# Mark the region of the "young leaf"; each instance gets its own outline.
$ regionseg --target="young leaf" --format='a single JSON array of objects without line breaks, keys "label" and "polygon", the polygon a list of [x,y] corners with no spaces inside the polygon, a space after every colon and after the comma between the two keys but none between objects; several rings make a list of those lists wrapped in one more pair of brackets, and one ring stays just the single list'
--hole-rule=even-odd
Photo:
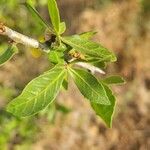
[{"label": "young leaf", "polygon": [[66,30],[66,26],[65,22],[61,22],[60,25],[59,30],[59,34],[63,34]]},{"label": "young leaf", "polygon": [[80,34],[80,37],[85,39],[88,40],[92,38],[97,32],[93,31],[88,31],[90,32],[84,32]]},{"label": "young leaf", "polygon": [[125,82],[125,81],[122,77],[115,75],[117,76],[111,76],[101,80],[103,83],[108,84],[124,84]]},{"label": "young leaf", "polygon": [[111,127],[112,125],[112,120],[115,107],[115,101],[116,103],[115,97],[112,93],[112,92],[109,87],[103,84],[102,84],[107,94],[107,98],[108,96],[110,103],[111,101],[111,105],[104,105],[93,103],[91,103],[91,105],[94,110],[98,116],[99,116],[104,120],[108,127]]},{"label": "young leaf", "polygon": [[31,14],[35,19],[35,21],[39,23],[39,24],[45,28],[48,28],[52,33],[53,31],[50,26],[45,22],[47,21],[44,21],[42,17],[40,15],[35,8],[32,7],[29,3],[25,2],[24,4],[25,6]]},{"label": "young leaf", "polygon": [[54,0],[48,0],[48,7],[49,13],[53,27],[58,34],[60,30],[59,31],[60,25],[60,17],[59,12],[56,1]]},{"label": "young leaf", "polygon": [[53,49],[54,51],[63,52],[67,51],[68,49],[68,47],[64,44],[62,43],[58,46],[60,47],[54,48]]},{"label": "young leaf", "polygon": [[103,60],[112,62],[116,61],[116,56],[111,52],[107,49],[105,48],[101,45],[97,43],[81,38],[79,37],[81,36],[76,35],[74,36],[73,36],[61,38],[63,42],[69,45],[76,50],[81,52],[82,53],[83,53],[97,57],[98,57]]},{"label": "young leaf", "polygon": [[10,45],[12,46],[9,46],[7,50],[3,53],[2,54],[1,56],[0,54],[0,67],[2,65],[13,57],[13,55],[17,53],[18,51],[17,47],[14,45]]},{"label": "young leaf", "polygon": [[104,88],[101,83],[98,82],[98,81],[93,75],[86,71],[78,69],[72,69],[70,68],[69,70],[71,75],[73,78],[78,88],[84,97],[90,100],[91,102],[105,105],[110,105],[110,102],[108,98]]},{"label": "young leaf", "polygon": [[63,56],[64,56],[63,52],[54,51],[50,51],[49,54],[49,58],[50,62],[51,62],[55,64],[59,63],[63,63],[64,61]]},{"label": "young leaf", "polygon": [[16,116],[23,117],[32,115],[38,112],[43,109],[51,103],[53,102],[53,101],[56,97],[62,85],[66,72],[67,71],[63,68],[65,67],[59,66],[58,65],[54,67],[54,68],[40,76],[34,79],[26,86],[21,95],[16,98],[11,102],[9,103],[7,107],[7,111],[15,115]]}]

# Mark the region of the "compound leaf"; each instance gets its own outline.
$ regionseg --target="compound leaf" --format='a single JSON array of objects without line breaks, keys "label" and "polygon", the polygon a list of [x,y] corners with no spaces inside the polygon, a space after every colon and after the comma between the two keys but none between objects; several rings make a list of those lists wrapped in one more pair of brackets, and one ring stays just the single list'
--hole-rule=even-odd
[{"label": "compound leaf", "polygon": [[65,67],[58,65],[57,64],[54,68],[49,71],[48,71],[36,78],[31,81],[25,88],[21,94],[21,95],[16,98],[11,102],[9,103],[7,107],[7,111],[15,115],[16,116],[23,117],[32,115],[38,112],[43,109],[51,103],[53,102],[53,101],[56,97],[61,87],[66,73],[66,69],[63,68]]},{"label": "compound leaf", "polygon": [[66,37],[62,38],[62,41],[67,44],[69,45],[76,50],[82,52],[80,53],[84,53],[92,56],[99,57],[100,60],[101,58],[101,61],[108,61],[112,62],[116,61],[116,56],[111,52],[107,49],[105,48],[101,45],[97,43],[90,41],[86,39],[84,39],[77,35],[73,35],[75,36]]},{"label": "compound leaf", "polygon": [[56,0],[48,0],[48,7],[49,13],[53,27],[58,34],[60,30],[59,31],[60,25],[60,18],[59,11],[57,5]]},{"label": "compound leaf", "polygon": [[93,108],[97,115],[101,117],[107,125],[109,127],[113,126],[112,125],[112,120],[115,107],[115,103],[116,103],[115,97],[112,93],[111,89],[107,86],[103,84],[102,84],[106,92],[107,96],[108,97],[110,102],[111,102],[111,105],[104,105],[93,103],[91,103],[92,108]]},{"label": "compound leaf", "polygon": [[3,55],[0,55],[0,67],[2,65],[12,58],[14,54],[16,54],[18,52],[18,48],[14,45],[11,45],[11,47],[10,45],[6,51],[3,51],[5,52],[1,54]]},{"label": "compound leaf", "polygon": [[86,71],[78,69],[69,69],[70,73],[74,80],[78,88],[84,97],[90,100],[91,102],[105,105],[110,105],[110,102],[108,98],[105,90],[101,83],[98,82],[98,81],[93,75]]},{"label": "compound leaf", "polygon": [[125,82],[125,81],[121,76],[113,75],[115,76],[111,76],[106,78],[102,80],[101,81],[106,84],[124,84]]}]

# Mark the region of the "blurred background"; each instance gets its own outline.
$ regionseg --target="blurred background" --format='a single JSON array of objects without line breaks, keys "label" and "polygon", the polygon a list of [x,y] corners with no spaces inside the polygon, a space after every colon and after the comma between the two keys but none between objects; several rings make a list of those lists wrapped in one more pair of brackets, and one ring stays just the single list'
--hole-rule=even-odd
[{"label": "blurred background", "polygon": [[[19,54],[6,64],[0,68],[0,150],[87,150],[150,150],[150,85],[150,0],[57,0],[60,8],[62,20],[66,21],[67,25],[67,30],[65,35],[84,32],[84,31],[93,30],[97,31],[98,33],[93,40],[99,42],[106,47],[113,50],[116,54],[118,58],[117,62],[111,65],[106,69],[107,75],[112,74],[118,74],[123,76],[127,80],[127,85],[112,87],[117,98],[117,105],[112,128],[107,128],[99,117],[97,117],[86,100],[81,95],[75,85],[71,81],[68,91],[63,90],[59,95],[57,99],[58,104],[47,109],[32,117],[23,119],[16,118],[12,116],[5,111],[6,104],[19,94],[26,84],[32,79],[49,68],[48,60],[44,56],[38,57],[28,48],[21,45]],[[8,26],[24,34],[38,39],[42,36],[44,31],[34,20],[24,6],[19,4],[24,0],[0,0],[0,21],[5,23]],[[30,0],[44,18],[49,21],[48,13],[46,4],[48,0]],[[7,48],[7,38],[0,36],[0,54]]]}]

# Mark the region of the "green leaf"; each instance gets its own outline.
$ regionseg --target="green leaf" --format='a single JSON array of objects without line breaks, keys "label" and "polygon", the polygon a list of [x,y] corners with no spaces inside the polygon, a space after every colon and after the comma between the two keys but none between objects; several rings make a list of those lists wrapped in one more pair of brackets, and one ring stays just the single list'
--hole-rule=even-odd
[{"label": "green leaf", "polygon": [[111,52],[107,49],[105,48],[101,45],[97,43],[81,38],[79,37],[81,36],[76,35],[74,36],[73,36],[61,38],[63,42],[69,45],[76,50],[82,52],[80,53],[84,53],[90,55],[94,57],[96,57],[104,61],[104,60],[107,61],[113,62],[116,61],[116,56]]},{"label": "green leaf", "polygon": [[63,56],[64,56],[63,52],[54,51],[50,51],[49,54],[49,58],[50,62],[55,63],[53,64],[63,63],[64,61]]},{"label": "green leaf", "polygon": [[61,22],[60,25],[59,30],[59,34],[63,34],[66,30],[66,26],[65,22]]},{"label": "green leaf", "polygon": [[63,82],[62,85],[62,86],[64,90],[68,90],[68,72],[67,72]]},{"label": "green leaf", "polygon": [[65,78],[62,84],[63,88],[66,90],[68,90],[68,82]]},{"label": "green leaf", "polygon": [[125,80],[120,76],[114,75],[116,76],[111,76],[101,80],[103,83],[108,84],[124,84],[125,82]]},{"label": "green leaf", "polygon": [[24,4],[24,5],[28,10],[31,14],[35,20],[37,22],[42,26],[45,28],[47,28],[52,32],[53,32],[52,28],[48,25],[46,21],[44,21],[42,17],[40,15],[35,8],[34,8],[28,3],[26,2],[22,4]]},{"label": "green leaf", "polygon": [[112,93],[112,92],[109,87],[103,84],[103,86],[107,94],[107,98],[108,96],[110,103],[111,101],[111,105],[104,105],[93,103],[91,103],[91,105],[94,110],[98,116],[99,116],[104,120],[108,127],[111,127],[112,125],[112,120],[115,107],[116,102],[115,97]]},{"label": "green leaf", "polygon": [[14,54],[16,54],[18,52],[18,48],[14,45],[11,45],[11,47],[10,45],[6,51],[3,51],[5,52],[1,54],[3,55],[0,55],[0,67],[2,65],[12,58]]},{"label": "green leaf", "polygon": [[98,82],[98,81],[93,75],[86,71],[78,69],[72,69],[70,68],[69,70],[71,75],[73,78],[78,88],[84,97],[90,100],[91,102],[96,103],[102,104],[105,105],[110,105],[110,102],[108,98],[104,88],[101,83]]},{"label": "green leaf", "polygon": [[90,63],[94,66],[99,68],[104,69],[106,68],[106,63],[104,62],[88,62]]},{"label": "green leaf", "polygon": [[62,43],[58,46],[60,47],[54,48],[53,49],[54,51],[63,52],[67,51],[68,49],[68,47],[64,44]]},{"label": "green leaf", "polygon": [[48,0],[48,7],[49,13],[53,27],[58,34],[60,30],[59,31],[60,25],[60,17],[59,12],[56,1],[54,0]]},{"label": "green leaf", "polygon": [[97,32],[93,31],[87,31],[89,32],[84,32],[79,35],[80,37],[85,39],[88,40],[92,38]]},{"label": "green leaf", "polygon": [[36,78],[31,81],[25,88],[21,94],[21,95],[16,98],[11,102],[9,103],[7,107],[7,111],[15,115],[16,116],[23,117],[32,115],[38,112],[46,107],[51,103],[53,102],[53,101],[56,97],[61,87],[66,73],[66,68],[65,70],[63,66],[57,65],[52,69],[48,71]]}]

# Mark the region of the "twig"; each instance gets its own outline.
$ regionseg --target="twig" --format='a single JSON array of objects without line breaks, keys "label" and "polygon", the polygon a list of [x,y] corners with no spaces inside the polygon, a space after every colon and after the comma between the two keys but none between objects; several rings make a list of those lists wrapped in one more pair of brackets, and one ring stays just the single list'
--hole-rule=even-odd
[{"label": "twig", "polygon": [[94,66],[87,63],[81,62],[79,62],[75,64],[78,65],[76,66],[82,67],[91,71],[92,74],[95,74],[96,72],[101,74],[105,74],[105,72],[99,68]]},{"label": "twig", "polygon": [[12,40],[17,43],[20,43],[27,46],[35,48],[39,48],[45,51],[49,50],[47,49],[49,48],[45,45],[41,43],[37,40],[24,35],[13,30],[6,26],[2,23],[0,23],[0,35],[4,35],[8,37]]},{"label": "twig", "polygon": [[[13,30],[6,26],[2,23],[0,23],[0,35],[4,35],[8,37],[16,43],[20,43],[26,46],[27,46],[35,48],[39,48],[43,50],[44,51],[48,52],[49,48],[44,44],[41,43],[37,40],[24,35]],[[106,73],[102,70],[98,68],[87,63],[81,62],[79,62],[75,64],[78,65],[76,66],[82,67],[91,71],[92,74],[96,73],[96,72],[101,74],[105,74]]]}]

